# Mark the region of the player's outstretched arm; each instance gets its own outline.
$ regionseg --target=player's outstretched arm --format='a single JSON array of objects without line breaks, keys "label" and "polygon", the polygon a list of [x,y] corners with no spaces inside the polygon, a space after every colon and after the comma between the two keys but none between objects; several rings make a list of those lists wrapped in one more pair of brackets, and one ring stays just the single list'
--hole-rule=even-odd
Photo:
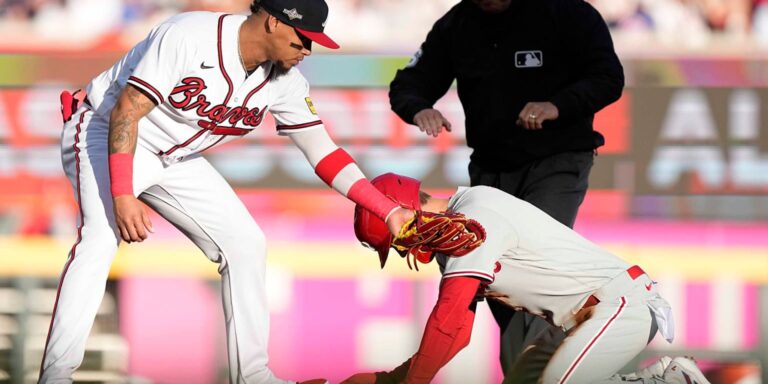
[{"label": "player's outstretched arm", "polygon": [[109,154],[110,182],[116,223],[122,239],[127,242],[140,242],[147,238],[148,232],[152,232],[152,226],[145,208],[135,197],[132,184],[133,174],[133,158],[137,144],[139,120],[150,112],[155,106],[154,102],[135,87],[129,84],[123,90],[111,112],[110,118],[108,142]]},{"label": "player's outstretched arm", "polygon": [[429,318],[420,347],[416,354],[398,367],[389,372],[361,373],[353,375],[342,382],[342,384],[384,384],[407,383],[430,383],[439,370],[469,343],[475,315],[473,299],[480,286],[480,281],[476,278],[460,276],[442,280],[438,301]]},{"label": "player's outstretched arm", "polygon": [[480,287],[480,280],[472,277],[460,276],[445,279],[441,282],[440,291],[437,303],[429,317],[419,349],[412,358],[404,383],[430,383],[439,370],[447,363],[462,349],[469,344],[475,314],[473,300]]},{"label": "player's outstretched arm", "polygon": [[391,231],[395,236],[399,232],[403,224],[414,216],[413,212],[400,207],[398,203],[385,196],[369,182],[352,157],[344,150],[336,145],[330,137],[325,129],[320,127],[307,130],[286,133],[305,156],[314,169],[316,174],[328,185],[357,204],[361,205],[386,222]]}]

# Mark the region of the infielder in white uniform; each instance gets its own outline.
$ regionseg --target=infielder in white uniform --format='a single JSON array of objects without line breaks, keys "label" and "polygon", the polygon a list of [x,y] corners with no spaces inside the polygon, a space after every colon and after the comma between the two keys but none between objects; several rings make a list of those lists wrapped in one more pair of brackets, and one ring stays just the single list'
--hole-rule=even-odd
[{"label": "infielder in white uniform", "polygon": [[[438,301],[429,318],[419,350],[404,364],[392,371],[351,376],[348,383],[396,382],[429,383],[443,365],[469,343],[476,301],[483,296],[500,301],[517,310],[526,310],[565,330],[567,336],[561,344],[552,346],[545,336],[522,355],[505,382],[516,382],[531,379],[543,383],[604,383],[630,381],[649,383],[709,383],[690,358],[663,358],[647,369],[631,375],[615,374],[642,351],[658,330],[668,342],[674,338],[671,308],[657,291],[656,284],[643,270],[602,249],[527,202],[491,187],[459,188],[449,200],[432,198],[419,190],[420,181],[391,173],[372,179],[373,185],[405,207],[428,212],[456,212],[476,221],[484,227],[487,238],[482,245],[462,257],[436,255],[442,275]],[[383,266],[393,239],[384,222],[359,205],[355,212],[355,233],[361,242],[378,251]]]},{"label": "infielder in white uniform", "polygon": [[375,212],[396,231],[413,214],[385,197],[370,184],[350,156],[331,141],[309,97],[309,84],[295,67],[309,53],[313,42],[335,49],[339,46],[322,32],[329,9],[323,0],[262,0],[253,3],[250,16],[197,12],[178,14],[155,28],[117,63],[91,81],[82,106],[83,93],[62,93],[62,110],[65,122],[62,138],[62,161],[80,208],[77,240],[63,269],[40,373],[40,383],[67,383],[83,359],[85,343],[104,292],[109,268],[121,240],[137,243],[147,238],[153,227],[138,197],[187,235],[219,268],[222,283],[231,383],[284,383],[269,370],[267,354],[269,317],[264,289],[266,248],[263,233],[227,182],[200,154],[206,149],[238,138],[255,129],[275,129],[261,124],[268,110],[277,121],[277,134],[288,136],[302,150],[320,178],[343,195]]}]

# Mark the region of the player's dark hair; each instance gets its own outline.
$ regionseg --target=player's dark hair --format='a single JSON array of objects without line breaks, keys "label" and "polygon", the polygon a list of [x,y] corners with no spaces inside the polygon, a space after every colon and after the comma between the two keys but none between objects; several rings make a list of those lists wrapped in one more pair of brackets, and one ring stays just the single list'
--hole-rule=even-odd
[{"label": "player's dark hair", "polygon": [[262,8],[263,7],[259,4],[259,0],[254,0],[251,4],[250,6],[250,10],[252,14],[255,14],[259,12]]},{"label": "player's dark hair", "polygon": [[420,204],[423,205],[427,203],[429,199],[431,199],[432,196],[429,194],[420,190],[419,192],[419,196]]}]

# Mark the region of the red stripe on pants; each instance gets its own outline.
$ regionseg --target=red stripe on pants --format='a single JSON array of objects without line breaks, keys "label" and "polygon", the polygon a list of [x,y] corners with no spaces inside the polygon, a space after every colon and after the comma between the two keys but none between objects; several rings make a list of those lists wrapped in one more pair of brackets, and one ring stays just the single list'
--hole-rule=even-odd
[{"label": "red stripe on pants", "polygon": [[79,155],[80,151],[77,146],[79,142],[79,137],[81,132],[81,128],[86,112],[83,112],[80,117],[80,120],[76,126],[75,141],[73,145],[75,156],[76,178],[76,184],[78,204],[80,216],[80,224],[77,231],[77,240],[71,249],[69,259],[65,265],[61,276],[59,282],[57,290],[56,298],[52,314],[40,368],[39,378],[41,378],[46,357],[48,345],[50,341],[52,327],[54,322],[59,300],[62,285],[68,269],[75,257],[75,253],[78,245],[82,239],[82,229],[84,225],[84,215],[82,207],[82,203],[80,189],[80,159]]},{"label": "red stripe on pants", "polygon": [[559,382],[560,384],[564,384],[567,380],[571,374],[589,351],[591,347],[595,344],[605,331],[619,315],[622,311],[626,304],[626,298],[622,296],[621,299],[621,304],[616,312],[607,322],[593,338],[576,359],[571,365]]}]

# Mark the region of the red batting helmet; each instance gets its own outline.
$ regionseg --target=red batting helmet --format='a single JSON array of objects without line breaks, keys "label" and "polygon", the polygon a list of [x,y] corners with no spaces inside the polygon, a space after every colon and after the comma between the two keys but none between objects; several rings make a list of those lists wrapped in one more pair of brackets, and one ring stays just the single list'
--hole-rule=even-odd
[{"label": "red batting helmet", "polygon": [[[377,251],[382,269],[386,262],[393,237],[385,222],[358,204],[355,208],[354,223],[354,228],[356,236],[364,245]],[[421,206],[419,198],[420,181],[412,178],[392,173],[386,173],[375,178],[371,181],[372,185],[388,197],[407,209],[420,210]]]}]

